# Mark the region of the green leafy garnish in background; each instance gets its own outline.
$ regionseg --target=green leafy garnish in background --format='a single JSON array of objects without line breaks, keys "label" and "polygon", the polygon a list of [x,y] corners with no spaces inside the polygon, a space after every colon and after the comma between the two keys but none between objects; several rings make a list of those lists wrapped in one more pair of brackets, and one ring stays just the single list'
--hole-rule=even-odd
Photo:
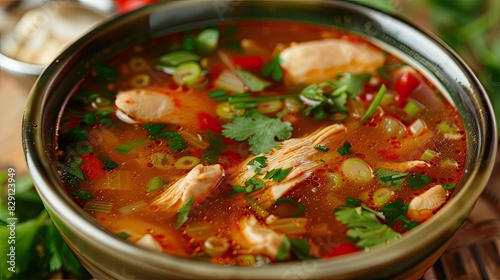
[{"label": "green leafy garnish in background", "polygon": [[[2,279],[46,279],[56,272],[61,273],[60,277],[75,279],[92,279],[91,275],[86,271],[61,237],[51,220],[50,220],[36,191],[33,187],[31,176],[16,177],[16,200],[15,217],[9,215],[5,188],[6,186],[7,172],[0,172],[0,184],[2,187],[2,197],[0,201],[0,240],[0,254],[5,257],[10,251],[10,246],[15,246],[16,261],[15,272],[9,271],[10,264],[4,260],[0,264],[0,268],[2,272]],[[15,245],[7,243],[10,233],[10,229],[7,225],[12,221],[8,218],[17,218],[16,223]]]}]

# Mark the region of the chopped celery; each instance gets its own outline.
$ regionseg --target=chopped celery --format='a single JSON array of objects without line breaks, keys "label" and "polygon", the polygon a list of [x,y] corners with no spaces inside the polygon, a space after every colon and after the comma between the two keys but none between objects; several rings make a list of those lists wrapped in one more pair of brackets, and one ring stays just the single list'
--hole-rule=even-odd
[{"label": "chopped celery", "polygon": [[378,207],[385,205],[392,197],[394,193],[393,192],[391,189],[387,188],[380,188],[373,193],[373,200],[374,204]]},{"label": "chopped celery", "polygon": [[153,191],[161,189],[163,186],[163,180],[161,176],[157,176],[152,178],[146,183],[146,190],[148,193]]},{"label": "chopped celery", "polygon": [[404,110],[409,116],[415,117],[422,109],[422,105],[418,104],[417,102],[413,100],[409,100],[407,104],[405,105]]},{"label": "chopped celery", "polygon": [[278,112],[283,106],[283,102],[279,100],[272,100],[268,101],[260,102],[257,107],[257,111],[258,111],[263,114],[269,114]]},{"label": "chopped celery", "polygon": [[414,136],[418,136],[422,134],[426,129],[426,124],[420,119],[415,120],[410,126],[410,131]]},{"label": "chopped celery", "polygon": [[271,229],[281,232],[282,232],[288,235],[294,235],[303,234],[307,232],[307,228],[306,227],[308,222],[308,218],[283,218],[277,220],[271,224],[269,225]]},{"label": "chopped celery", "polygon": [[443,168],[458,168],[459,166],[457,162],[455,160],[451,159],[448,158],[440,162],[440,167]]},{"label": "chopped celery", "polygon": [[184,62],[178,66],[174,74],[173,73],[173,78],[174,82],[178,85],[184,85],[191,86],[195,84],[200,79],[202,71],[201,67],[198,63],[193,61],[188,61],[190,62]]},{"label": "chopped celery", "polygon": [[430,149],[426,149],[423,154],[422,153],[421,159],[425,161],[430,161],[435,157],[439,155],[439,153]]},{"label": "chopped celery", "polygon": [[141,200],[125,206],[124,206],[118,209],[119,212],[123,215],[128,215],[136,212],[147,205],[147,203],[143,200]]},{"label": "chopped celery", "polygon": [[444,120],[437,125],[437,129],[441,132],[445,134],[453,134],[458,132],[458,128],[455,123],[452,122],[447,120]]},{"label": "chopped celery", "polygon": [[200,61],[201,57],[200,56],[189,51],[176,51],[169,53],[160,57],[159,60],[160,65],[165,66],[177,66],[181,64],[182,63],[192,61]]},{"label": "chopped celery", "polygon": [[174,166],[179,169],[183,169],[188,170],[186,169],[191,169],[197,165],[200,161],[200,159],[196,157],[192,156],[186,156],[182,157],[175,162]]},{"label": "chopped celery", "polygon": [[240,266],[245,267],[252,267],[255,265],[256,261],[255,256],[253,255],[237,255],[235,259],[237,264]]},{"label": "chopped celery", "polygon": [[237,75],[232,72],[228,70],[226,70],[222,72],[222,73],[217,79],[215,82],[215,85],[220,88],[237,94],[241,94],[245,92],[245,85],[243,81]]},{"label": "chopped celery", "polygon": [[150,138],[145,138],[143,139],[135,140],[127,142],[115,148],[115,151],[122,153],[129,153],[140,146]]},{"label": "chopped celery", "polygon": [[212,28],[208,28],[210,29],[206,29],[199,33],[195,40],[196,46],[197,51],[201,54],[203,55],[207,55],[211,53],[217,48],[220,35],[220,34],[219,30]]},{"label": "chopped celery", "polygon": [[157,168],[164,170],[171,168],[173,160],[173,158],[169,155],[165,153],[158,152],[151,155],[151,163]]},{"label": "chopped celery", "polygon": [[112,202],[102,201],[90,201],[85,204],[84,210],[92,212],[106,212],[104,213],[110,212],[113,207],[113,203]]},{"label": "chopped celery", "polygon": [[385,136],[388,137],[396,137],[400,139],[405,136],[406,132],[406,128],[400,121],[393,117],[389,116],[383,116],[380,123],[380,126],[383,130]]},{"label": "chopped celery", "polygon": [[252,92],[258,92],[263,90],[267,87],[271,85],[271,83],[267,81],[263,80],[251,73],[247,71],[241,69],[237,69],[237,73],[238,75],[244,82],[250,90]]},{"label": "chopped celery", "polygon": [[344,175],[347,179],[359,184],[367,184],[371,181],[373,176],[371,167],[364,161],[359,158],[353,157],[345,160],[341,165],[341,169]]},{"label": "chopped celery", "polygon": [[116,170],[112,172],[106,172],[106,174],[96,179],[92,183],[92,187],[97,190],[126,190],[131,189],[132,185],[132,175],[131,171],[125,170]]}]

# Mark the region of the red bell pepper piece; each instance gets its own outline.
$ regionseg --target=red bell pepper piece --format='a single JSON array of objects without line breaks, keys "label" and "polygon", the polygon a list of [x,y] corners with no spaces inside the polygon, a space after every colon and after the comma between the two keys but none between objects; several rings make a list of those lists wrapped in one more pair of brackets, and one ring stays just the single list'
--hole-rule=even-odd
[{"label": "red bell pepper piece", "polygon": [[218,123],[216,119],[209,114],[204,112],[202,112],[198,114],[198,119],[199,129],[202,131],[211,130],[220,133],[222,132],[222,126]]},{"label": "red bell pepper piece", "polygon": [[344,243],[331,247],[324,255],[323,253],[322,258],[329,258],[337,256],[353,253],[361,250],[357,248],[355,244],[351,242],[346,242],[348,243]]},{"label": "red bell pepper piece", "polygon": [[92,180],[102,176],[105,174],[104,165],[94,154],[89,154],[81,156],[83,162],[80,167],[85,177],[86,177]]},{"label": "red bell pepper piece", "polygon": [[257,55],[236,55],[232,58],[234,65],[235,65],[245,69],[257,69],[261,68],[265,64],[264,63],[261,57]]},{"label": "red bell pepper piece", "polygon": [[419,86],[421,82],[419,78],[411,71],[405,71],[398,77],[394,85],[394,89],[398,95],[398,97],[397,102],[399,106],[403,106],[406,105],[409,95]]}]

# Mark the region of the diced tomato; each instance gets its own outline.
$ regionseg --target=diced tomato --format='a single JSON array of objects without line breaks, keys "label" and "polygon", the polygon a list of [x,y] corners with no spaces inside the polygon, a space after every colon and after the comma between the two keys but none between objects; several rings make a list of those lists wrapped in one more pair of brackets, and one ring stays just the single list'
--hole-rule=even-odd
[{"label": "diced tomato", "polygon": [[95,179],[104,175],[105,174],[104,165],[94,154],[89,154],[81,156],[83,162],[80,167],[82,171],[85,176],[86,177],[90,179]]},{"label": "diced tomato", "polygon": [[399,159],[400,155],[396,152],[388,150],[381,150],[377,153],[385,159],[390,160],[395,160]]},{"label": "diced tomato", "polygon": [[241,155],[238,153],[234,151],[225,151],[220,155],[219,160],[219,161],[222,165],[225,171],[230,174],[234,171],[233,169],[237,167],[241,163],[243,159]]},{"label": "diced tomato", "polygon": [[323,253],[322,258],[329,258],[337,256],[353,253],[361,250],[357,248],[355,244],[351,242],[346,242],[348,243],[344,243],[331,247],[324,255]]},{"label": "diced tomato", "polygon": [[227,145],[232,144],[236,142],[236,140],[228,138],[223,137],[221,141],[225,144]]},{"label": "diced tomato", "polygon": [[222,132],[222,127],[214,117],[213,118],[210,114],[203,112],[202,112],[198,114],[198,119],[199,129],[202,131],[211,130],[219,133]]},{"label": "diced tomato", "polygon": [[115,0],[114,2],[117,9],[119,13],[125,13],[139,8],[146,5],[157,2],[159,0]]},{"label": "diced tomato", "polygon": [[258,69],[262,67],[264,63],[261,57],[257,55],[237,55],[233,56],[233,61],[234,65],[239,66],[242,68],[247,69]]},{"label": "diced tomato", "polygon": [[398,95],[397,102],[399,106],[403,106],[407,104],[407,100],[411,93],[419,86],[421,82],[419,78],[411,71],[405,71],[398,77],[394,85],[394,89]]}]

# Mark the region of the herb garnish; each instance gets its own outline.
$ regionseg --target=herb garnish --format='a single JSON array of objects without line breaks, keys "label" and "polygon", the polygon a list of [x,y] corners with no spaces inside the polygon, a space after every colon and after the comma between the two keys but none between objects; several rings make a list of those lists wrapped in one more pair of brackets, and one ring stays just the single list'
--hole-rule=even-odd
[{"label": "herb garnish", "polygon": [[421,174],[415,174],[417,175],[408,177],[408,184],[410,188],[415,189],[419,189],[424,187],[428,185],[432,180],[432,178],[428,176]]},{"label": "herb garnish", "polygon": [[262,155],[260,155],[251,160],[247,165],[247,167],[251,168],[257,174],[259,174],[262,169],[263,168],[267,166],[266,159],[267,161],[267,157]]},{"label": "herb garnish", "polygon": [[263,73],[263,76],[267,77],[271,76],[272,78],[275,82],[281,82],[281,81],[283,77],[283,70],[282,70],[280,65],[281,59],[279,54],[277,55],[276,55],[274,59],[268,63],[264,65],[262,73]]},{"label": "herb garnish", "polygon": [[377,178],[378,183],[390,187],[395,190],[399,190],[402,188],[405,178],[409,177],[408,176],[408,173],[401,173],[386,169],[382,168],[379,168],[374,171],[374,173]]},{"label": "herb garnish", "polygon": [[352,147],[350,143],[346,141],[338,150],[337,148],[337,152],[342,156],[350,154],[352,154],[352,152],[350,150],[351,146]]},{"label": "herb garnish", "polygon": [[275,139],[282,140],[286,140],[291,137],[292,125],[288,122],[283,122],[279,119],[265,116],[255,110],[250,110],[243,116],[236,116],[232,122],[224,125],[222,133],[225,137],[239,141],[247,141],[250,146],[249,151],[255,154],[266,153],[270,152],[274,148],[280,148],[280,143]]},{"label": "herb garnish", "polygon": [[270,170],[266,174],[263,178],[265,179],[269,179],[275,182],[280,182],[284,180],[288,174],[292,169],[291,167],[289,168],[282,169],[282,168]]},{"label": "herb garnish", "polygon": [[192,196],[190,200],[185,203],[177,212],[177,217],[176,230],[178,230],[188,219],[188,215],[194,201],[194,196]]},{"label": "herb garnish", "polygon": [[316,145],[314,148],[317,150],[321,151],[326,152],[330,150],[329,148],[323,145]]}]

